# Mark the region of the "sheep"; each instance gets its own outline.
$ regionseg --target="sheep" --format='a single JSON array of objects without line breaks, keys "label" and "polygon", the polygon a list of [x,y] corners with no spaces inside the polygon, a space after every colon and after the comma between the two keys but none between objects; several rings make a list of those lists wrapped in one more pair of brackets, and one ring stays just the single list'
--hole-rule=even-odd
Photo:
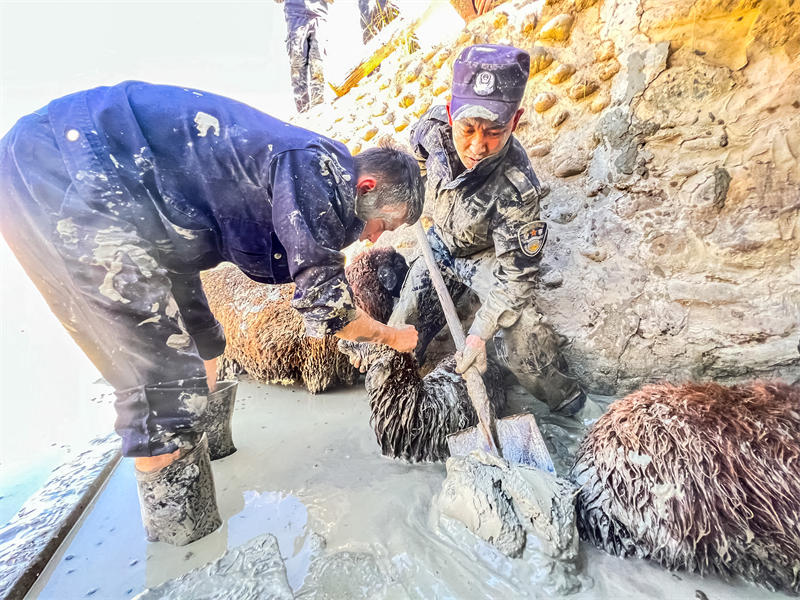
[{"label": "sheep", "polygon": [[[425,378],[421,377],[416,360],[411,354],[400,353],[385,345],[359,343],[342,340],[338,343],[340,351],[357,360],[367,372],[365,384],[370,404],[371,415],[370,420],[383,455],[412,462],[435,462],[445,460],[449,455],[445,436],[477,424],[477,417],[469,399],[464,379],[455,372],[455,359],[452,355],[443,359]],[[490,363],[484,378],[491,405],[496,413],[503,409],[506,400],[501,373],[497,366]]]},{"label": "sheep", "polygon": [[345,269],[345,275],[352,289],[357,306],[363,310],[374,319],[386,324],[391,314],[395,298],[399,297],[404,280],[408,271],[408,267],[404,258],[391,247],[370,249],[357,255]]},{"label": "sheep", "polygon": [[[221,361],[223,370],[243,370],[259,381],[289,385],[299,381],[312,393],[322,392],[336,385],[352,385],[358,380],[358,372],[337,349],[335,337],[307,338],[302,316],[290,306],[295,284],[267,285],[253,282],[232,264],[225,264],[202,274],[201,278],[212,312],[224,328],[227,344]],[[357,255],[347,269],[357,305],[370,314],[391,311],[393,291],[400,286],[407,270],[405,260],[391,248],[373,249]]]},{"label": "sheep", "polygon": [[758,382],[728,388],[714,383],[664,384],[650,385],[615,402],[588,432],[577,454],[570,478],[581,488],[577,502],[578,527],[582,537],[610,554],[652,559],[667,568],[742,576],[772,590],[800,591],[800,387],[780,383]]}]

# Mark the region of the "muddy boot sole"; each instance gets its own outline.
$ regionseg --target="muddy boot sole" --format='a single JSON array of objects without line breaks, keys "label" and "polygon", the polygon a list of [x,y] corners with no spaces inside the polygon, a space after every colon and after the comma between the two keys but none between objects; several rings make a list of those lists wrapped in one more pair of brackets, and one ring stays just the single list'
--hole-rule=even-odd
[{"label": "muddy boot sole", "polygon": [[217,389],[208,395],[208,402],[206,411],[201,418],[200,429],[207,433],[210,458],[213,461],[231,455],[237,450],[232,437],[232,422],[236,393],[238,386],[238,381],[222,381],[217,383]]},{"label": "muddy boot sole", "polygon": [[151,472],[136,471],[142,521],[149,541],[160,541],[179,546],[186,545],[211,533],[220,527],[222,523],[217,507],[213,477],[209,458],[207,437],[204,433],[196,445],[190,451],[162,469]]}]

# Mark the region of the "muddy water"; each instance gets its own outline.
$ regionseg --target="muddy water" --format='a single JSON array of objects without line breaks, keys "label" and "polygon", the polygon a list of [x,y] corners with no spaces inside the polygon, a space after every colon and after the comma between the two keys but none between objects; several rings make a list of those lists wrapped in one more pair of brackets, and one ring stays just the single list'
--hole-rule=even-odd
[{"label": "muddy water", "polygon": [[[240,387],[234,419],[234,440],[240,451],[213,464],[223,526],[208,537],[181,548],[145,541],[138,511],[132,465],[124,461],[33,588],[30,598],[128,598],[212,561],[266,532],[277,537],[289,584],[298,598],[551,598],[535,551],[525,559],[509,559],[455,522],[439,519],[431,507],[445,477],[444,465],[408,465],[380,457],[370,426],[366,398],[362,390],[341,390],[314,397],[299,389],[260,385],[245,380]],[[646,598],[695,598],[695,590],[702,590],[710,600],[783,598],[744,583],[730,585],[716,578],[673,575],[642,561],[617,559],[581,545],[581,591],[568,597],[577,599]],[[567,448],[575,444],[579,428],[573,421],[541,419],[545,435]]]}]

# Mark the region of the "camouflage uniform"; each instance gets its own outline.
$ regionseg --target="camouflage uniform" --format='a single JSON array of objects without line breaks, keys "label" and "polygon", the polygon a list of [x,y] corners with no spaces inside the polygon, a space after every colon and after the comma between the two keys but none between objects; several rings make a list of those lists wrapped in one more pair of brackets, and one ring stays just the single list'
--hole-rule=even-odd
[{"label": "camouflage uniform", "polygon": [[325,55],[325,22],[327,18],[327,0],[284,0],[284,6],[287,29],[286,45],[289,56],[291,81],[296,105],[298,112],[305,112],[312,106],[322,103],[324,99],[324,81],[323,62]]},{"label": "camouflage uniform", "polygon": [[356,240],[364,225],[355,215],[355,177],[353,159],[342,144],[281,122],[238,102],[196,90],[129,82],[69,95],[20,120],[0,142],[0,228],[9,245],[60,321],[116,390],[117,428],[125,456],[150,456],[175,450],[177,434],[194,430],[204,409],[207,390],[203,360],[219,356],[226,346],[223,330],[210,311],[198,274],[226,260],[234,263],[253,280],[266,283],[297,283],[293,304],[303,315],[310,335],[335,333],[356,317],[355,305],[344,275],[344,257],[338,250]]},{"label": "camouflage uniform", "polygon": [[390,22],[398,16],[399,11],[395,5],[388,0],[358,0],[358,6],[361,17],[360,24],[361,24],[363,44],[367,44],[374,37]]},{"label": "camouflage uniform", "polygon": [[[488,341],[493,335],[498,356],[530,392],[556,409],[578,410],[585,396],[576,381],[569,375],[560,350],[563,342],[543,320],[533,304],[534,284],[546,235],[546,225],[539,220],[539,200],[542,194],[541,187],[523,148],[513,136],[500,152],[480,162],[471,170],[458,173],[462,166],[455,149],[445,107],[437,106],[428,111],[412,129],[411,141],[426,179],[426,199],[432,206],[434,226],[427,234],[454,302],[469,288],[477,294],[482,303],[468,332]],[[389,324],[412,323],[419,329],[418,359],[422,357],[429,343],[446,322],[424,262],[419,257],[412,265]]]}]

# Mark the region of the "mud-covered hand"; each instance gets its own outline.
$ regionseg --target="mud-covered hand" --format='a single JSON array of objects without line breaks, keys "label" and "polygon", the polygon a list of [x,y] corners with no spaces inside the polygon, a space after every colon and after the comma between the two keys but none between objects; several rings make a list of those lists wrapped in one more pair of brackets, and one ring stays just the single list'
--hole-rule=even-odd
[{"label": "mud-covered hand", "polygon": [[456,372],[462,374],[471,366],[475,366],[481,374],[485,373],[487,368],[486,343],[483,339],[476,335],[469,335],[466,339],[464,351],[456,353]]},{"label": "mud-covered hand", "polygon": [[388,345],[402,353],[412,352],[416,348],[418,341],[418,333],[416,329],[413,325],[405,325],[394,329],[394,333],[390,342]]},{"label": "mud-covered hand", "polygon": [[214,392],[216,390],[217,374],[217,358],[214,358],[210,360],[203,360],[204,364],[206,373],[207,381],[208,388],[210,392]]}]

